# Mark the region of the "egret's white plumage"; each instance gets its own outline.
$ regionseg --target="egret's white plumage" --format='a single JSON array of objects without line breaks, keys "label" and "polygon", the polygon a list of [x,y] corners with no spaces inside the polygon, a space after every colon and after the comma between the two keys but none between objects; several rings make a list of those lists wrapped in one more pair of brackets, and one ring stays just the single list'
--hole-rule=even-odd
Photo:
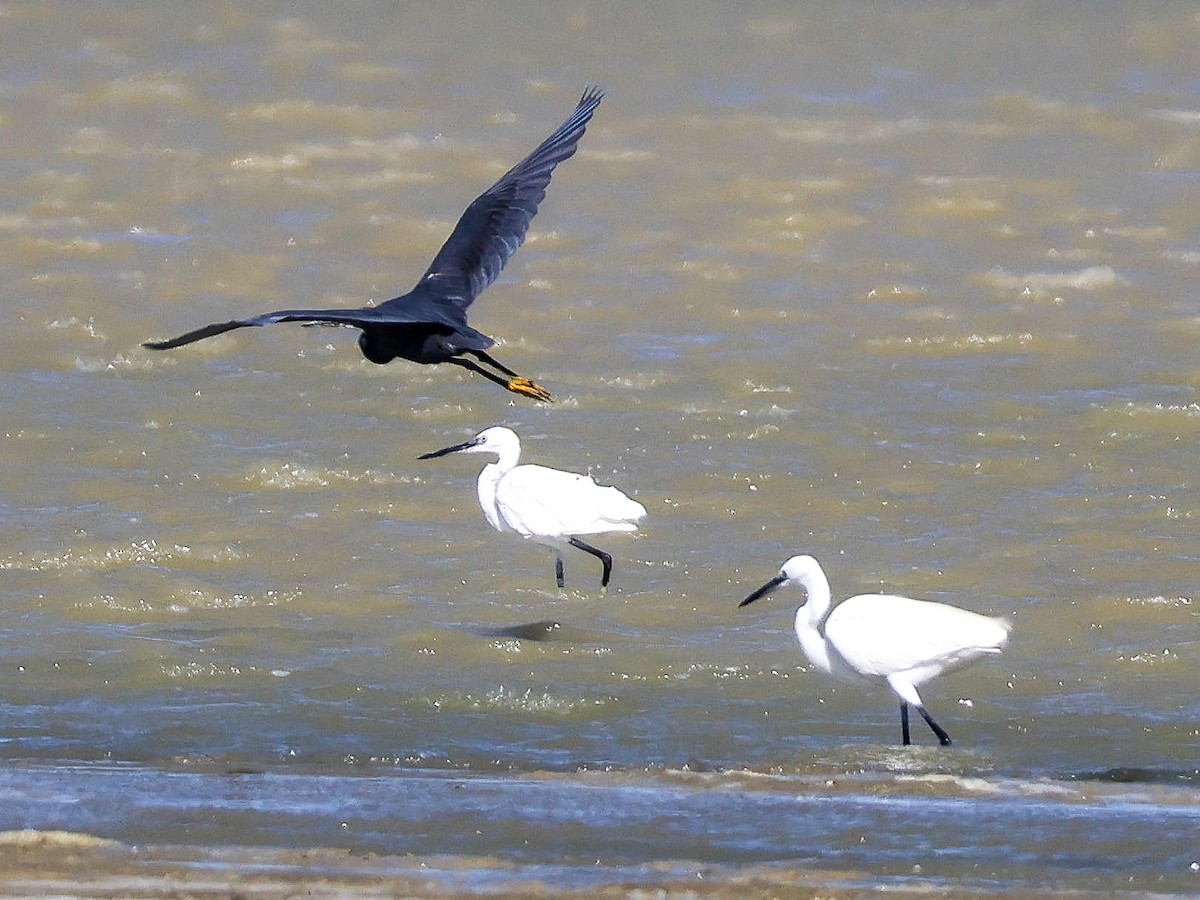
[{"label": "egret's white plumage", "polygon": [[917,688],[932,678],[989,654],[998,654],[1006,643],[1012,625],[1005,619],[984,616],[949,605],[893,595],[871,594],[853,596],[833,607],[829,582],[819,563],[812,556],[802,555],[790,558],[772,580],[746,597],[739,606],[746,606],[784,584],[799,584],[807,593],[807,602],[796,611],[795,631],[804,653],[814,667],[843,680],[884,679],[901,700],[902,742],[909,745],[908,704],[914,705],[944,746],[951,740],[925,709]]},{"label": "egret's white plumage", "polygon": [[638,522],[646,513],[645,508],[614,487],[598,485],[591,477],[533,464],[519,465],[520,442],[516,433],[506,427],[496,426],[482,431],[472,440],[423,455],[421,459],[433,458],[455,452],[496,454],[498,461],[484,465],[477,482],[478,499],[486,520],[498,531],[513,532],[553,548],[556,553],[556,577],[560,588],[564,583],[561,550],[568,544],[598,557],[603,564],[602,587],[606,587],[610,579],[612,563],[610,555],[579,540],[577,536],[620,531],[635,532]]}]

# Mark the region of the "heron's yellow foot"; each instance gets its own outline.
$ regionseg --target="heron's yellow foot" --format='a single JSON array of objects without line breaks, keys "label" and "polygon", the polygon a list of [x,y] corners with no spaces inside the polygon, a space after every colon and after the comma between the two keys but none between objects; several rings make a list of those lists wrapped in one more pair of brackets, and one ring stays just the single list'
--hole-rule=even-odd
[{"label": "heron's yellow foot", "polygon": [[516,377],[508,382],[507,389],[513,392],[544,402],[553,402],[553,397],[548,391],[528,378]]}]

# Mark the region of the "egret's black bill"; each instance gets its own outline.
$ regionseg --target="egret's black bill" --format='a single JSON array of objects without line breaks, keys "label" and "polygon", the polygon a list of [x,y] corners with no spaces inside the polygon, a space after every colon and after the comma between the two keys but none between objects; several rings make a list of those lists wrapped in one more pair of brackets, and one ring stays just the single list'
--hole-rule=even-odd
[{"label": "egret's black bill", "polygon": [[458,444],[420,455],[418,459],[422,460],[440,457],[446,455],[464,450],[477,445],[479,441],[478,437],[474,439]]},{"label": "egret's black bill", "polygon": [[739,608],[743,607],[752,603],[775,590],[787,580],[785,576],[781,574],[754,591],[739,603]]}]

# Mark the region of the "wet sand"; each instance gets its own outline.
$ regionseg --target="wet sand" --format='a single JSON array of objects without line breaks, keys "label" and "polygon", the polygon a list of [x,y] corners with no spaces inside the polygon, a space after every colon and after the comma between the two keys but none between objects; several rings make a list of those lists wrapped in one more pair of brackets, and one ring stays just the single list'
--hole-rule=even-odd
[{"label": "wet sand", "polygon": [[[866,872],[794,869],[780,866],[748,866],[733,870],[711,867],[690,867],[678,861],[649,866],[646,879],[572,889],[556,886],[552,875],[526,874],[497,860],[456,857],[392,857],[324,849],[300,850],[226,850],[173,847],[132,847],[68,832],[0,832],[0,889],[6,897],[105,900],[112,898],[244,898],[248,900],[287,900],[300,896],[336,900],[409,897],[433,900],[480,897],[516,900],[593,898],[695,898],[699,900],[760,900],[857,897],[880,892],[886,885]],[[936,894],[945,897],[1108,897],[1113,893],[1045,885],[1044,890],[1013,889],[976,882],[955,886],[944,881],[926,882],[916,873],[903,883],[887,882],[888,893],[906,895]]]}]

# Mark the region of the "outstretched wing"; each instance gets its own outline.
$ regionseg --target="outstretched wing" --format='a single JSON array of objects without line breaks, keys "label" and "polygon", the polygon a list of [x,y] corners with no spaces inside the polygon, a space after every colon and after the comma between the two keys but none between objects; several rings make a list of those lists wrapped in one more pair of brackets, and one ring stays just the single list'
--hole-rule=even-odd
[{"label": "outstretched wing", "polygon": [[[281,310],[246,319],[210,324],[171,339],[159,342],[144,342],[142,346],[156,350],[171,349],[241,328],[262,326],[286,322],[301,322],[311,324],[327,324],[352,326],[362,328],[382,320],[376,308],[367,307],[354,309],[300,310]],[[396,315],[387,316],[388,321],[396,321]]]},{"label": "outstretched wing", "polygon": [[342,310],[280,310],[250,318],[211,324],[165,341],[143,343],[148,348],[163,351],[238,329],[290,322],[337,324],[363,328],[371,325],[438,322],[461,331],[490,346],[490,339],[465,325],[465,309],[492,282],[522,243],[557,164],[571,157],[604,93],[596,87],[586,89],[572,115],[553,134],[467,207],[452,233],[412,292],[375,306]]},{"label": "outstretched wing", "polygon": [[411,293],[379,305],[381,310],[422,300],[450,306],[460,319],[477,296],[496,279],[504,266],[524,241],[529,225],[544,197],[555,166],[573,155],[590,119],[604,96],[600,88],[588,87],[571,116],[550,136],[467,207],[451,234]]}]

